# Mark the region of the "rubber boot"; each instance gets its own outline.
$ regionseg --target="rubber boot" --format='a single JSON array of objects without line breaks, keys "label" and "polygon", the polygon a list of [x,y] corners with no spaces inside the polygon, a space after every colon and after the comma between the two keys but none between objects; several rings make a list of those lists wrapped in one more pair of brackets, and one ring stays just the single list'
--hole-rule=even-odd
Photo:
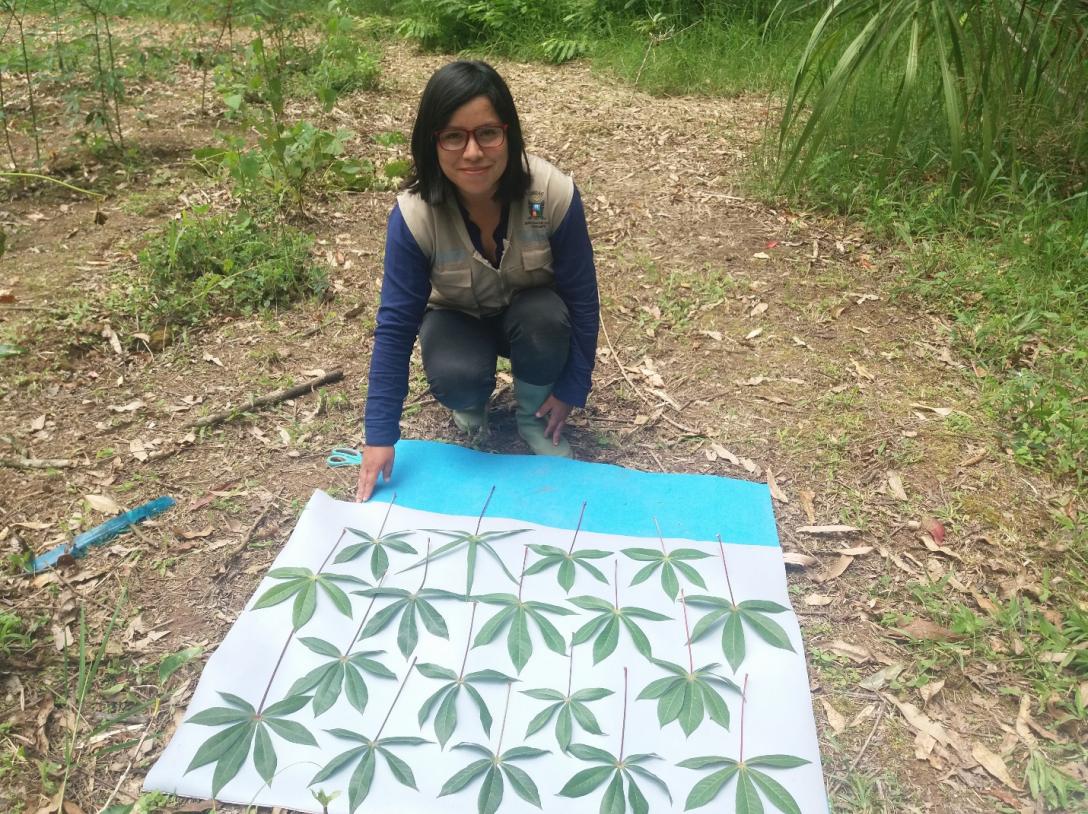
[{"label": "rubber boot", "polygon": [[558,445],[554,444],[551,438],[546,436],[544,432],[548,421],[544,418],[537,418],[535,413],[552,392],[552,385],[532,385],[515,378],[514,385],[517,404],[516,422],[519,435],[528,445],[534,454],[570,458],[574,456],[566,438],[561,438]]},{"label": "rubber boot", "polygon": [[456,426],[474,440],[481,438],[486,434],[488,427],[487,405],[463,410],[452,410],[453,419]]}]

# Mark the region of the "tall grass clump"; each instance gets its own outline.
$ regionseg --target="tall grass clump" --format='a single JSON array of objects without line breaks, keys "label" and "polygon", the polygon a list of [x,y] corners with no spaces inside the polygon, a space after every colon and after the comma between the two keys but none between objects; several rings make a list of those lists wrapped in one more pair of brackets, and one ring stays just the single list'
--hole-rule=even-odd
[{"label": "tall grass clump", "polygon": [[952,317],[958,346],[978,361],[989,404],[1007,419],[1007,447],[1022,461],[1088,483],[1088,371],[1085,318],[1088,305],[1088,6],[1074,0],[982,2],[978,0],[846,0],[832,5],[809,2],[779,5],[780,20],[807,14],[813,25],[789,86],[772,167],[782,188],[807,203],[858,217],[879,232],[906,242],[907,285]]}]

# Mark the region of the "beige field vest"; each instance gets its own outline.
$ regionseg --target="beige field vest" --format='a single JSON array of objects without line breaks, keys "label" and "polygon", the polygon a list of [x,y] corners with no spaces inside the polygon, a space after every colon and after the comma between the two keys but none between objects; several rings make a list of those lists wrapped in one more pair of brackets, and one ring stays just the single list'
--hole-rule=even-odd
[{"label": "beige field vest", "polygon": [[398,197],[399,208],[414,239],[431,263],[432,292],[427,305],[432,308],[456,309],[478,317],[494,314],[508,306],[514,294],[523,289],[548,285],[554,280],[549,238],[563,221],[573,197],[574,185],[571,178],[543,159],[529,155],[528,166],[531,177],[530,189],[523,199],[511,202],[502,258],[497,269],[474,248],[456,202],[451,199],[437,208],[427,204],[415,193],[403,192]]}]

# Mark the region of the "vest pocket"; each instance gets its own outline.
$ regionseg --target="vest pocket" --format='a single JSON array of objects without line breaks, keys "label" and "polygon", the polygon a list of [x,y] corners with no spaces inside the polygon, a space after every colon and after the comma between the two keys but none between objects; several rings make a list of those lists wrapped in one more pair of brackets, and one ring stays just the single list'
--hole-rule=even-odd
[{"label": "vest pocket", "polygon": [[526,247],[521,249],[521,268],[511,268],[507,276],[508,282],[512,290],[520,290],[526,288],[549,285],[553,282],[552,255],[550,247],[546,243],[539,247]]},{"label": "vest pocket", "polygon": [[431,299],[432,304],[469,311],[475,311],[478,305],[473,288],[471,267],[465,266],[447,267],[433,270],[431,276],[431,283],[433,291]]}]

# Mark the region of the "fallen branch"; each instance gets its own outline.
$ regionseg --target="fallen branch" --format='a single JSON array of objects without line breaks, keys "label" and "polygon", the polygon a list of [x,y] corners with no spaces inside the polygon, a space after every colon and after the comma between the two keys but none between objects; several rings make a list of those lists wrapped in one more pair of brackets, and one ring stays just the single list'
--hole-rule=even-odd
[{"label": "fallen branch", "polygon": [[50,459],[16,458],[0,457],[0,466],[19,469],[40,469],[67,468],[77,465],[70,459]]},{"label": "fallen branch", "polygon": [[226,580],[236,566],[240,557],[253,539],[256,532],[282,497],[287,487],[282,487],[268,502],[261,513],[246,532],[239,543],[226,555],[220,570],[215,579],[220,583]]},{"label": "fallen branch", "polygon": [[262,397],[253,400],[246,405],[217,413],[187,423],[182,427],[189,428],[196,428],[212,426],[238,417],[246,413],[300,396],[305,395],[322,386],[340,381],[343,377],[343,371],[338,369],[294,387],[279,390]]}]

